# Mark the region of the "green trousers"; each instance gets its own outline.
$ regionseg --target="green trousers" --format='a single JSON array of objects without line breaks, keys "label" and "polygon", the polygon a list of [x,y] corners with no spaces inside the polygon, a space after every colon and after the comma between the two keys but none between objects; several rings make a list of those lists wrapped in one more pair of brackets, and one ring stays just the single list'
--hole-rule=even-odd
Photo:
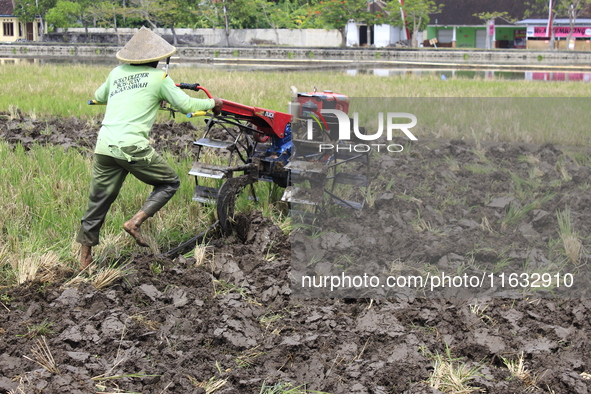
[{"label": "green trousers", "polygon": [[156,152],[152,152],[147,159],[139,159],[135,161],[120,160],[110,156],[95,154],[94,156],[88,204],[86,211],[82,219],[77,238],[78,243],[88,246],[96,246],[99,242],[99,234],[108,211],[118,195],[126,177],[130,173],[141,181],[154,187],[141,209],[150,217],[163,207],[177,191],[180,185],[179,177],[172,167]]}]

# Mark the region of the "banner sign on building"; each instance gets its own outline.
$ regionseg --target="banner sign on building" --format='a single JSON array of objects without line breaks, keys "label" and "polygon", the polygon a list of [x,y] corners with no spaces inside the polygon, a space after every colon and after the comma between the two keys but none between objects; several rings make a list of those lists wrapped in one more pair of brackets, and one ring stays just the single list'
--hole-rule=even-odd
[{"label": "banner sign on building", "polygon": [[488,24],[488,36],[493,37],[494,37],[495,33],[495,24],[494,20],[489,20],[487,24]]},{"label": "banner sign on building", "polygon": [[[550,36],[547,32],[547,27],[541,26],[531,26],[527,28],[527,37],[535,37],[546,38]],[[575,38],[591,38],[591,26],[586,27],[574,27],[572,37]],[[553,27],[554,37],[567,37],[571,29],[567,26],[561,27],[555,26]]]},{"label": "banner sign on building", "polygon": [[523,49],[527,48],[526,47],[526,38],[527,34],[526,29],[521,29],[523,30],[515,30],[514,33],[514,48]]}]

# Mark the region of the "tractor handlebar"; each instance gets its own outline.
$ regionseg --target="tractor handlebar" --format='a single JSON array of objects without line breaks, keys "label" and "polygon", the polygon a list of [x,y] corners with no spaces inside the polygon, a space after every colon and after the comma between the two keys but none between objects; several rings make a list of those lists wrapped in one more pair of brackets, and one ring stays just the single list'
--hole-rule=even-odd
[{"label": "tractor handlebar", "polygon": [[188,83],[179,83],[175,85],[182,89],[197,91],[202,91],[206,94],[208,98],[213,98],[213,97],[207,89],[201,86],[197,83],[190,84]]},{"label": "tractor handlebar", "polygon": [[[182,89],[197,91],[202,91],[210,98],[214,98],[207,89],[201,86],[197,83],[189,84],[191,83],[177,83],[176,86]],[[195,112],[186,114],[188,118],[200,116],[206,116],[208,112],[204,111],[199,111]],[[88,100],[87,105],[105,105],[105,103],[100,103],[95,100]]]}]

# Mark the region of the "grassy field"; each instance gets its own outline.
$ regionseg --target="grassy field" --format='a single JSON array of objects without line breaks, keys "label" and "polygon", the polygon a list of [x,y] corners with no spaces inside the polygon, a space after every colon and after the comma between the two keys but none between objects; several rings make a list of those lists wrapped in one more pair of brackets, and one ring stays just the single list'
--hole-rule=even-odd
[{"label": "grassy field", "polygon": [[[549,142],[570,145],[589,145],[591,140],[585,127],[589,122],[580,112],[570,113],[575,107],[588,108],[584,101],[591,97],[591,84],[576,82],[550,82],[475,80],[451,79],[444,81],[434,76],[400,76],[387,78],[370,75],[349,76],[340,72],[221,72],[211,69],[176,68],[170,71],[175,82],[197,82],[208,88],[214,96],[251,105],[286,111],[292,85],[303,91],[311,91],[314,86],[344,93],[351,97],[412,98],[422,101],[426,122],[441,122],[441,116],[448,116],[443,127],[430,131],[429,137],[488,139],[544,143]],[[23,281],[48,264],[62,264],[75,268],[79,246],[74,241],[79,220],[85,207],[89,177],[90,158],[75,151],[48,147],[37,147],[28,152],[21,148],[13,149],[0,140],[0,161],[11,165],[0,168],[5,184],[0,190],[0,286]],[[0,111],[10,116],[19,110],[27,117],[41,119],[45,117],[75,117],[91,120],[100,119],[105,107],[87,106],[87,100],[93,98],[93,92],[105,79],[111,67],[44,65],[4,65],[0,69]],[[191,201],[192,183],[185,174],[191,165],[190,160],[180,160],[164,153],[182,177],[182,188],[169,204],[145,226],[154,252],[178,243],[202,230],[212,219],[212,211]],[[150,188],[130,178],[110,213],[102,233],[102,242],[96,253],[99,259],[112,263],[125,261],[137,247],[121,230],[125,220],[137,210]],[[541,120],[521,111],[528,106],[540,108],[539,102],[549,106],[544,110],[553,120],[552,126],[542,127],[539,133],[532,131]],[[457,106],[446,105],[451,98],[462,98],[464,116],[471,117],[470,127],[460,130],[453,126]],[[515,117],[518,125],[508,130],[499,130],[495,120]],[[493,102],[487,98],[508,98],[488,113],[481,106]],[[563,118],[576,119],[576,132],[564,126]],[[268,204],[264,208],[269,215],[275,209]],[[476,107],[468,106],[466,102],[477,103]],[[525,127],[526,120],[534,123]],[[515,103],[529,103],[523,107]],[[179,121],[189,121],[183,117],[179,117]],[[448,98],[440,102],[436,98]]]},{"label": "grassy field", "polygon": [[[385,77],[363,74],[351,76],[339,71],[309,72],[231,72],[181,67],[171,68],[170,75],[177,82],[197,82],[208,88],[214,96],[251,105],[281,110],[286,110],[290,95],[290,87],[295,86],[301,91],[311,91],[315,85],[320,90],[328,89],[346,94],[350,97],[560,97],[591,97],[591,84],[578,82],[554,82],[465,79],[449,79],[444,81],[435,76],[420,76],[410,75]],[[109,73],[111,67],[74,65],[70,66],[15,64],[0,67],[0,90],[5,93],[0,98],[0,110],[7,110],[9,106],[16,106],[25,113],[40,116],[49,115],[87,117],[96,117],[97,108],[85,104]]]}]

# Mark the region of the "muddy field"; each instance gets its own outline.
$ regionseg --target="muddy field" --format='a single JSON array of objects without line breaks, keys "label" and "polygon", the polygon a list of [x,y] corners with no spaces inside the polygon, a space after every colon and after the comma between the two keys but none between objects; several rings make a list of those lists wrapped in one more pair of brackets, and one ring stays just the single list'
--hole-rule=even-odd
[{"label": "muddy field", "polygon": [[[280,393],[295,387],[329,393],[416,393],[461,392],[514,393],[528,392],[587,393],[591,388],[591,303],[585,285],[574,289],[568,297],[533,291],[504,297],[437,298],[404,294],[376,298],[303,298],[292,273],[290,238],[256,211],[247,216],[250,226],[244,242],[232,237],[212,240],[207,260],[199,266],[194,258],[133,255],[132,273],[101,291],[89,284],[65,285],[76,273],[62,272],[62,280],[51,284],[33,283],[0,291],[0,392],[25,393]],[[524,270],[554,261],[577,278],[585,278],[591,240],[591,151],[565,147],[457,141],[432,141],[413,145],[410,152],[386,158],[383,166],[396,182],[376,175],[376,187],[366,210],[390,224],[365,234],[364,243],[395,244],[394,262],[459,272],[475,264],[488,270],[501,266]],[[0,118],[0,138],[14,144],[46,143],[87,152],[93,145],[97,125],[73,119],[36,121]],[[185,155],[195,132],[189,124],[158,124],[154,132],[155,145]],[[580,248],[576,256],[569,258],[559,231],[557,211],[567,210]],[[451,386],[440,367],[448,365],[467,374],[465,392]],[[51,372],[36,363],[41,337],[51,351],[57,370]],[[347,272],[363,272],[363,257],[351,253],[356,259]],[[440,373],[439,390],[435,389],[435,372]]]}]

